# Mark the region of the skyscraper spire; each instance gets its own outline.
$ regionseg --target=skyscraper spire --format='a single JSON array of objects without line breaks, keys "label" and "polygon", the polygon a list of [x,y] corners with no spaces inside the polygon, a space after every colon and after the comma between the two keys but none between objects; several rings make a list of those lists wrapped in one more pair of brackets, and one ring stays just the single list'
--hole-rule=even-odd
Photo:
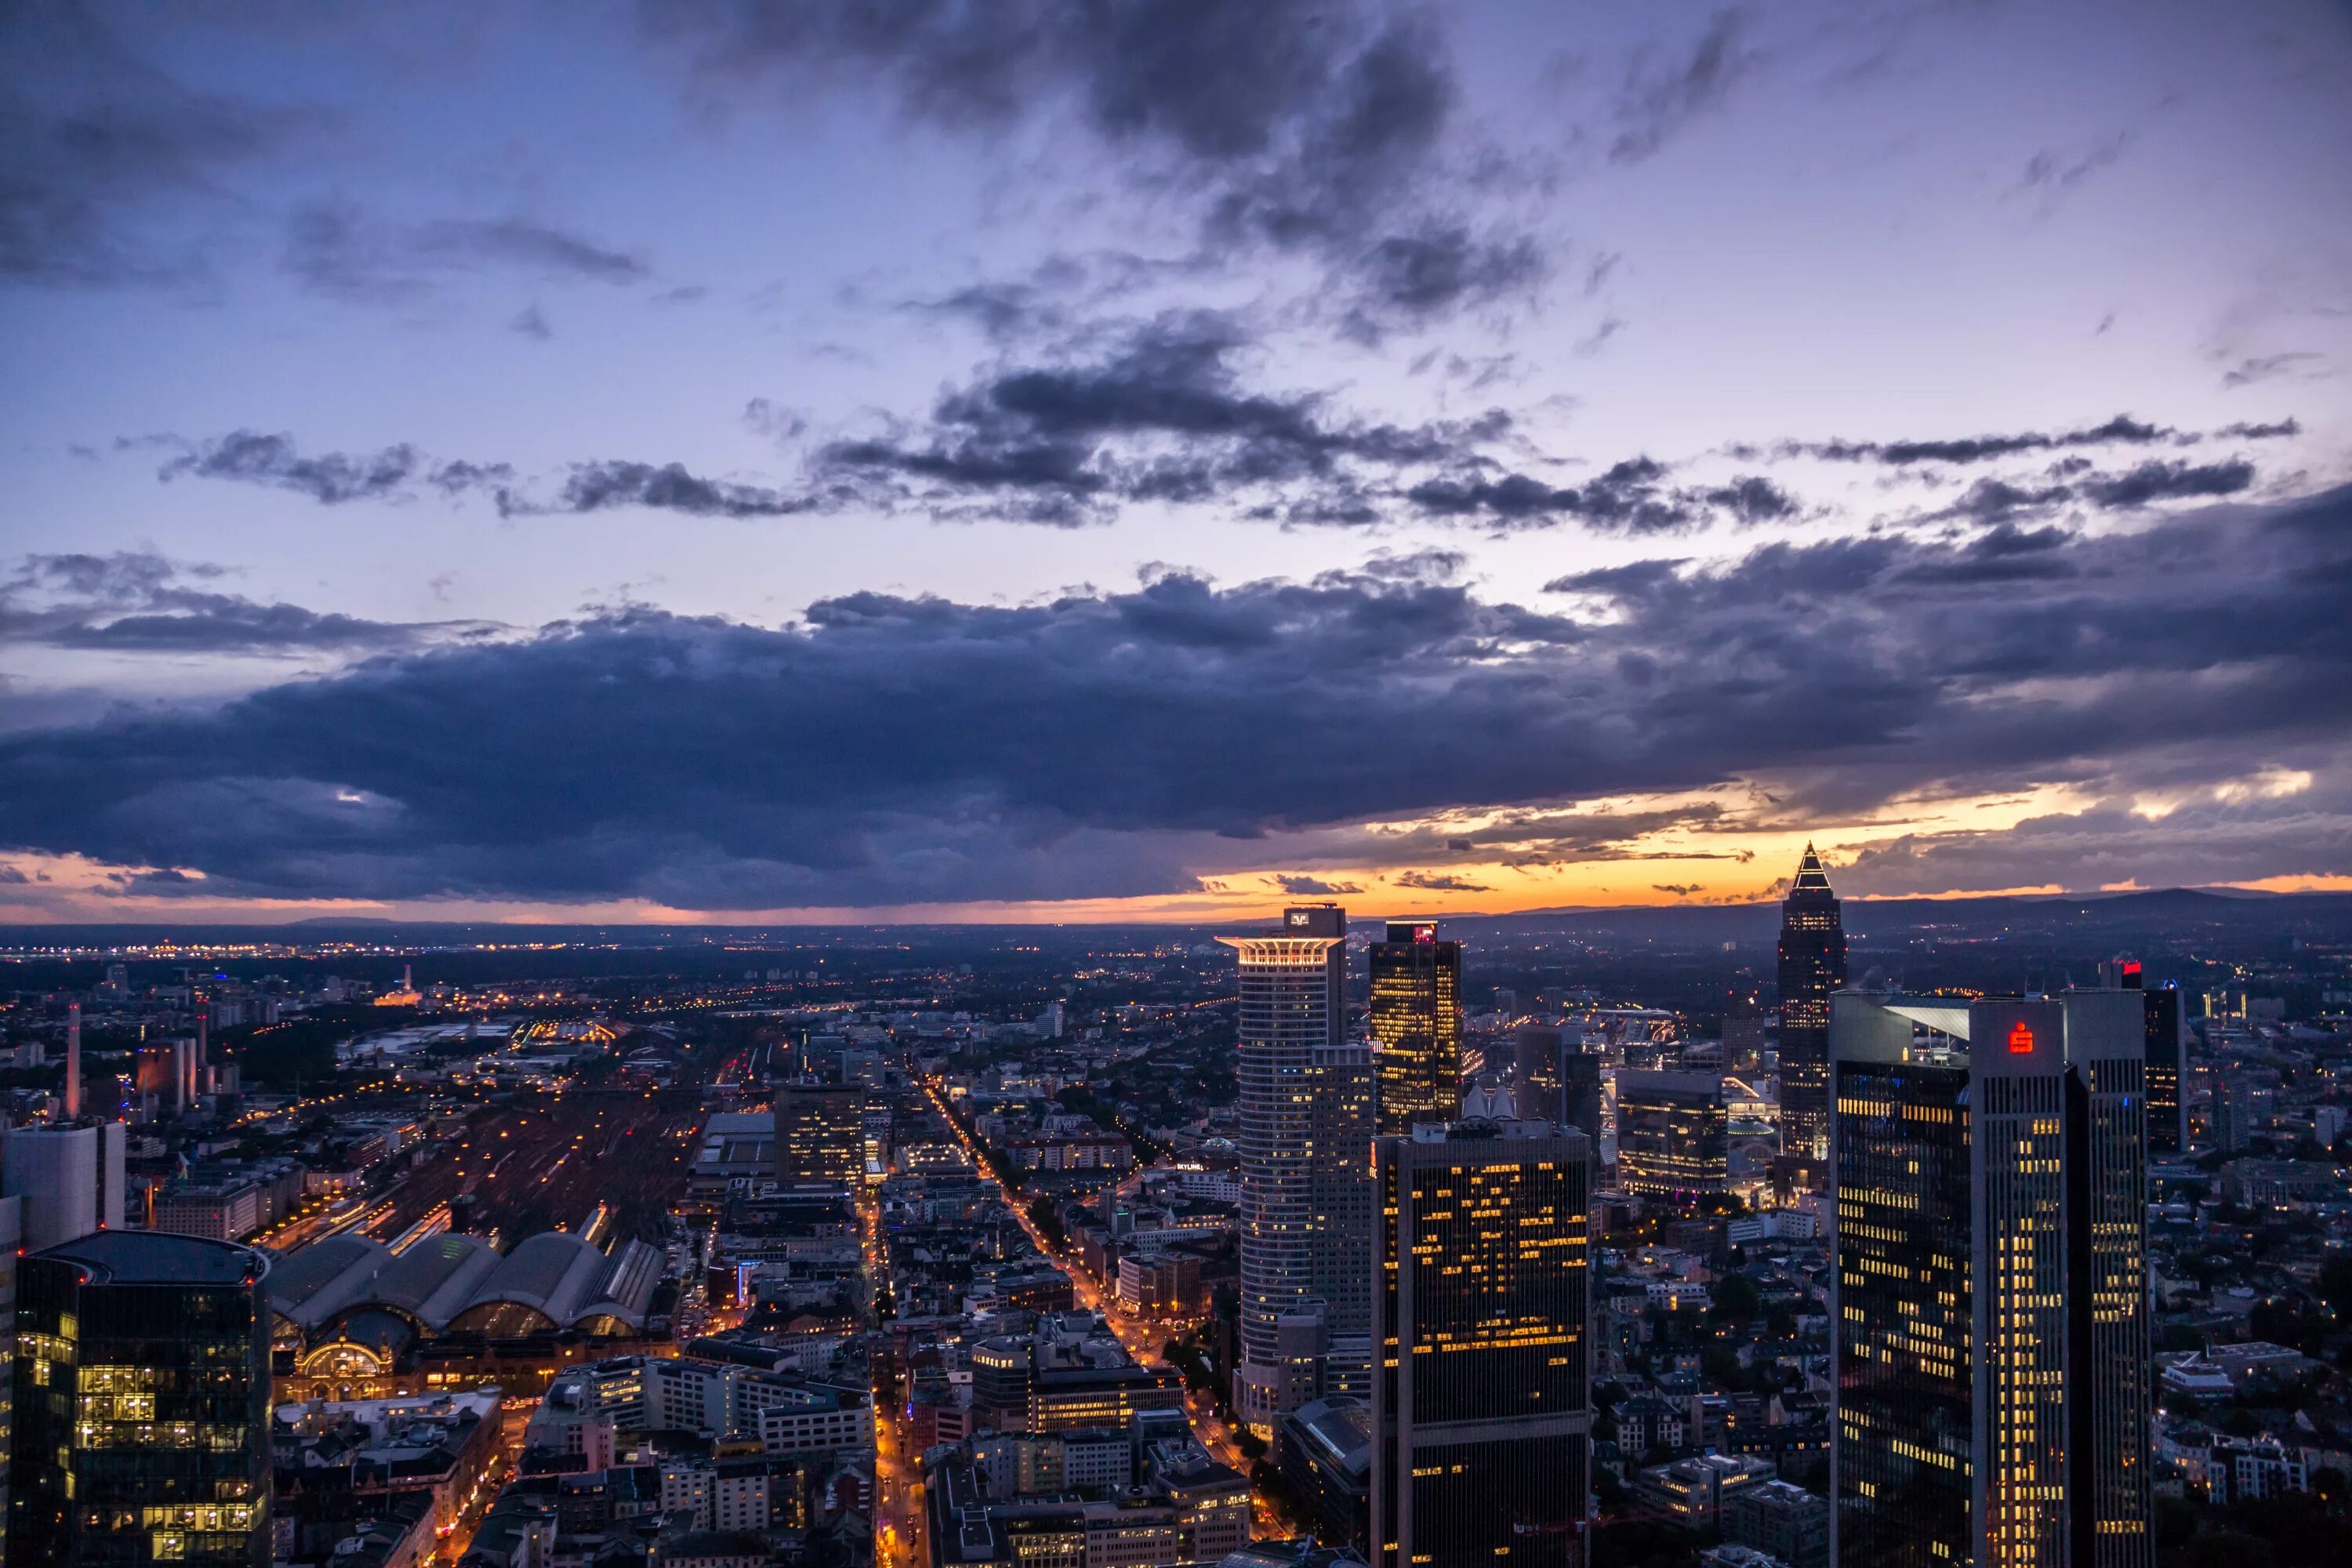
[{"label": "skyscraper spire", "polygon": [[1786,1152],[1811,1156],[1824,1145],[1829,1125],[1828,1058],[1829,995],[1845,984],[1847,952],[1840,906],[1814,846],[1808,842],[1783,906],[1783,922],[1779,947],[1780,1037],[1779,1042],[1781,1146]]}]

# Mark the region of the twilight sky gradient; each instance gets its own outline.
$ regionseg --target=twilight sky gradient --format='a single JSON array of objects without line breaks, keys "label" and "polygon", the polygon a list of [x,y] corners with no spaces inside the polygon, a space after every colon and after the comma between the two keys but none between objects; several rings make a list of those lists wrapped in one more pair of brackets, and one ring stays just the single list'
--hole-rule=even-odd
[{"label": "twilight sky gradient", "polygon": [[1367,913],[1758,898],[1812,837],[1858,895],[2194,884],[2352,888],[2352,6],[2338,1],[1387,6],[1223,0],[316,6],[288,3],[0,9],[0,920],[265,919],[338,911],[455,918],[1213,918],[1329,890]]}]

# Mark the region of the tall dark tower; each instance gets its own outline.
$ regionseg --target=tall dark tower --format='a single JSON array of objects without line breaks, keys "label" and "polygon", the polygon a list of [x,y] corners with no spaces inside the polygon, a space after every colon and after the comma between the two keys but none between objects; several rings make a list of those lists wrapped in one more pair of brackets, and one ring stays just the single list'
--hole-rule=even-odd
[{"label": "tall dark tower", "polygon": [[1419,1126],[1410,1137],[1381,1137],[1372,1156],[1381,1207],[1373,1328],[1380,1365],[1372,1384],[1373,1455],[1370,1471],[1372,1563],[1381,1568],[1491,1568],[1506,1556],[1519,1568],[1581,1568],[1591,1428],[1588,1258],[1591,1144],[1583,1135],[1534,1121]]},{"label": "tall dark tower", "polygon": [[1832,1561],[1841,1568],[1925,1568],[1973,1563],[1979,1568],[2147,1568],[2153,1559],[2149,1436],[2151,1350],[2147,1287],[2144,1015],[2138,993],[2110,988],[2030,997],[1962,999],[1843,993],[1832,1000],[1835,1256]]},{"label": "tall dark tower", "polygon": [[1842,924],[1841,907],[1814,847],[1809,842],[1784,906],[1778,955],[1780,1027],[1779,1049],[1782,1150],[1809,1156],[1822,1149],[1829,1123],[1828,1066],[1829,995],[1845,985],[1848,950]]},{"label": "tall dark tower", "polygon": [[1463,1023],[1460,990],[1461,942],[1438,939],[1434,923],[1390,921],[1385,941],[1370,945],[1369,1027],[1376,1054],[1379,1131],[1383,1135],[1408,1135],[1415,1122],[1448,1123],[1459,1117]]}]

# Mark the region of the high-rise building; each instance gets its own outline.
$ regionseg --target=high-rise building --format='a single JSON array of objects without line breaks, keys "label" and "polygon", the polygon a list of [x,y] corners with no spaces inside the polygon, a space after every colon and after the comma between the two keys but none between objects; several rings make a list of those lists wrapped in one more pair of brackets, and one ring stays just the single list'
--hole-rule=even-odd
[{"label": "high-rise building", "polygon": [[1369,1158],[1374,1115],[1371,1056],[1365,1047],[1344,1042],[1346,914],[1337,905],[1288,908],[1275,933],[1218,938],[1239,957],[1238,1101],[1241,1163],[1239,1352],[1233,1400],[1248,1426],[1268,1436],[1280,1415],[1329,1392],[1362,1392],[1370,1375],[1370,1203]]},{"label": "high-rise building", "polygon": [[1728,1183],[1728,1115],[1721,1075],[1713,1072],[1622,1070],[1617,1074],[1617,1184],[1630,1194],[1680,1197],[1723,1191]]},{"label": "high-rise building", "polygon": [[1384,941],[1370,944],[1368,1023],[1378,1071],[1378,1127],[1381,1134],[1406,1134],[1416,1122],[1449,1123],[1459,1115],[1462,1067],[1461,942],[1439,938],[1432,922],[1390,921]]},{"label": "high-rise building", "polygon": [[[0,1197],[0,1326],[11,1344],[14,1339],[17,1274],[22,1237],[21,1218],[22,1200],[15,1196]],[[9,1515],[7,1475],[14,1437],[14,1373],[12,1354],[0,1369],[0,1564],[6,1563]]]},{"label": "high-rise building", "polygon": [[1373,1383],[1371,1509],[1375,1568],[1490,1568],[1496,1563],[1571,1568],[1584,1562],[1591,1415],[1588,1251],[1591,1142],[1544,1121],[1418,1127],[1412,1136],[1380,1138],[1373,1157],[1382,1212],[1375,1327],[1381,1359]]},{"label": "high-rise building", "polygon": [[2120,989],[1968,1001],[1840,992],[1832,1003],[1836,1287],[1834,1301],[1833,1561],[1842,1567],[2068,1564],[2072,1568],[2144,1568],[2151,1562],[2150,1345],[2146,1294],[2145,1065],[2140,997]]},{"label": "high-rise building", "polygon": [[2186,1110],[2182,1090],[2187,1078],[2180,993],[2175,984],[2142,990],[2149,1149],[2152,1152],[2176,1153],[2187,1151]]},{"label": "high-rise building", "polygon": [[2142,964],[2137,960],[2122,956],[2100,964],[2101,986],[2139,992],[2143,1005],[2148,1148],[2152,1153],[2179,1153],[2187,1149],[2187,1122],[2181,1090],[2185,1077],[2184,1041],[2180,996],[2176,982],[2160,987],[2146,987]]},{"label": "high-rise building", "polygon": [[1517,1109],[1522,1117],[1550,1121],[1582,1132],[1598,1147],[1601,1130],[1601,1057],[1585,1049],[1583,1033],[1580,1026],[1526,1024],[1515,1030]]},{"label": "high-rise building", "polygon": [[121,1229],[125,1222],[127,1128],[118,1121],[69,1125],[8,1129],[0,1140],[0,1192],[21,1199],[24,1245],[34,1252],[103,1229]]},{"label": "high-rise building", "polygon": [[1829,996],[1846,984],[1847,951],[1840,905],[1814,848],[1809,842],[1782,909],[1783,919],[1778,951],[1780,1104],[1782,1149],[1809,1155],[1823,1147],[1829,1123],[1828,1057]]},{"label": "high-rise building", "polygon": [[263,1255],[234,1244],[159,1232],[104,1231],[37,1252],[21,1260],[14,1379],[16,1435],[9,1490],[8,1568],[161,1563],[256,1568],[270,1563],[269,1316]]},{"label": "high-rise building", "polygon": [[775,1094],[777,1175],[784,1181],[835,1183],[854,1186],[863,1181],[865,1169],[864,1089],[860,1085],[798,1079],[779,1086]]}]

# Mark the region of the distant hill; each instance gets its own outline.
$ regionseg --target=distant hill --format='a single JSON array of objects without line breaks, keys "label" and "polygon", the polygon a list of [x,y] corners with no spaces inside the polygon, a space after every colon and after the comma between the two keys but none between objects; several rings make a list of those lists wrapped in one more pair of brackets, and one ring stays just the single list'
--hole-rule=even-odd
[{"label": "distant hill", "polygon": [[[2352,893],[2271,894],[2231,889],[2173,889],[2097,895],[1845,900],[1843,919],[1850,935],[1868,944],[1898,943],[1930,935],[1954,941],[2098,936],[2190,937],[2200,931],[2242,935],[2263,931],[2330,938],[2352,935]],[[1769,943],[1777,939],[1780,906],[1766,902],[1727,906],[1664,906],[1567,909],[1451,920],[1448,928],[1519,937],[1546,931],[1683,945]]]}]

